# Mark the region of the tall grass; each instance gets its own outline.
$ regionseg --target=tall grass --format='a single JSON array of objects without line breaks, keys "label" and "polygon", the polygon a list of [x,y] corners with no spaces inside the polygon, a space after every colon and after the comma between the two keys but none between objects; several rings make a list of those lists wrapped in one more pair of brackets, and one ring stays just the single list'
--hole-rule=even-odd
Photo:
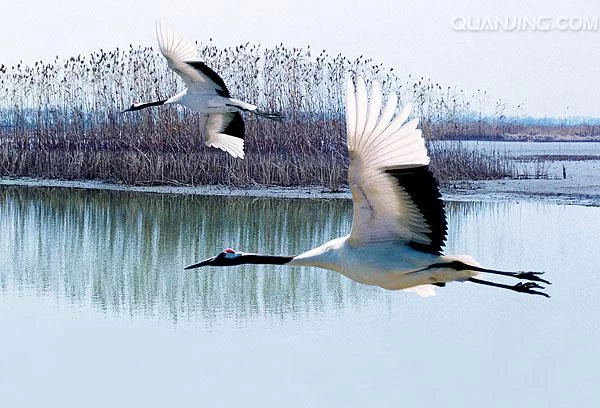
[{"label": "tall grass", "polygon": [[[257,104],[261,109],[283,112],[287,119],[281,124],[250,116],[246,117],[246,160],[237,160],[221,151],[205,147],[202,141],[198,114],[179,107],[168,106],[124,114],[118,113],[135,100],[160,100],[175,94],[183,85],[168,68],[162,56],[150,47],[104,50],[63,60],[57,57],[51,62],[39,61],[32,65],[0,66],[0,176],[75,179],[94,179],[133,184],[183,184],[188,185],[221,184],[242,186],[261,185],[320,185],[335,189],[345,185],[347,160],[342,98],[343,82],[350,71],[380,81],[386,92],[395,91],[403,104],[413,100],[425,134],[430,137],[453,137],[472,133],[473,122],[465,119],[486,95],[480,92],[469,96],[454,87],[444,87],[426,78],[400,77],[394,71],[363,57],[351,60],[341,55],[331,56],[324,51],[316,54],[309,48],[288,48],[282,45],[267,49],[249,44],[221,49],[209,43],[199,45],[200,58],[220,74],[234,97]],[[449,157],[433,151],[434,160],[460,156],[462,163],[453,167],[461,168],[479,164],[463,152],[454,151]],[[497,177],[495,172],[478,171],[469,173],[471,177]],[[456,173],[440,172],[442,178],[456,178]]]},{"label": "tall grass", "polygon": [[[477,150],[469,150],[460,142],[454,142],[441,144],[429,143],[428,148],[430,155],[436,160],[432,160],[430,167],[442,183],[461,180],[500,179],[513,177],[517,175],[518,169],[513,159],[508,156],[508,154],[494,151],[490,152],[485,152]],[[518,173],[526,178],[527,173]]]}]

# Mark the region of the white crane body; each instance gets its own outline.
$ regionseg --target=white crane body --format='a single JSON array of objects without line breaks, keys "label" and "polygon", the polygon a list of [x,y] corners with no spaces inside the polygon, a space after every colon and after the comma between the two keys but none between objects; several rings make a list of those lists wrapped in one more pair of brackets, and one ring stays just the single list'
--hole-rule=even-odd
[{"label": "white crane body", "polygon": [[417,286],[467,280],[479,273],[475,271],[467,270],[458,272],[451,268],[439,267],[428,269],[429,265],[465,259],[460,256],[438,256],[410,248],[403,244],[395,242],[376,243],[358,247],[352,247],[348,241],[349,236],[345,236],[330,241],[318,247],[297,255],[287,265],[317,267],[335,271],[353,280],[363,284],[378,286],[392,290],[406,289]]}]

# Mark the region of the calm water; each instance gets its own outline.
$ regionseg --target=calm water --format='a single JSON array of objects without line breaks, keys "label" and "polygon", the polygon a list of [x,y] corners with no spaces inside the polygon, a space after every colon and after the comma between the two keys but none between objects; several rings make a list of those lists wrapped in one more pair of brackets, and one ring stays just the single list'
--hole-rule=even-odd
[{"label": "calm water", "polygon": [[[576,180],[583,186],[597,183],[597,176],[600,171],[600,142],[507,142],[485,141],[460,141],[459,144],[471,151],[480,151],[504,155],[515,160],[516,168],[519,174],[533,177],[537,174],[553,179],[563,179],[563,169],[565,170],[569,178]],[[435,143],[441,145],[457,145],[456,141],[436,141]]]},{"label": "calm water", "polygon": [[0,400],[2,406],[71,407],[141,406],[386,407],[421,406],[484,407],[596,407],[599,399],[596,389],[600,381],[600,312],[598,267],[600,208],[529,203],[447,202],[450,228],[447,253],[470,253],[483,263],[497,268],[545,270],[552,283],[550,300],[469,284],[450,284],[431,299],[359,285],[324,270],[266,266],[184,272],[183,267],[230,246],[248,251],[294,254],[349,231],[352,204],[347,200],[298,200],[191,197],[59,189],[0,187]]},{"label": "calm water", "polygon": [[[470,150],[481,150],[490,152],[507,153],[513,157],[545,155],[556,156],[556,155],[575,156],[600,156],[600,142],[507,142],[485,141],[461,141],[460,143]],[[435,142],[433,143],[452,144],[456,142],[443,142]]]}]

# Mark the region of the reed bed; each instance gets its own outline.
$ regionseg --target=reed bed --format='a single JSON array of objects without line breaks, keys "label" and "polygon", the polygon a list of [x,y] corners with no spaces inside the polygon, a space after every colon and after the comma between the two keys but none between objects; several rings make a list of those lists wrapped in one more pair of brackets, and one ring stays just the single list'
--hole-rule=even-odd
[{"label": "reed bed", "polygon": [[514,160],[507,154],[493,151],[488,153],[476,150],[468,150],[460,141],[452,143],[446,143],[442,146],[438,144],[429,143],[428,148],[432,161],[430,166],[432,170],[443,184],[447,182],[462,180],[474,180],[511,178],[517,176],[518,170]]},{"label": "reed bed", "polygon": [[[331,56],[324,51],[315,55],[311,49],[290,48],[280,45],[270,49],[248,44],[227,48],[219,48],[210,43],[199,45],[200,58],[221,75],[234,97],[254,103],[264,110],[282,112],[286,118],[284,122],[278,123],[253,116],[246,116],[246,160],[234,159],[224,152],[205,147],[202,141],[198,115],[181,107],[168,106],[123,114],[119,113],[134,101],[166,99],[184,86],[167,67],[162,56],[150,47],[104,50],[63,60],[57,57],[51,63],[39,61],[32,65],[0,66],[0,176],[102,180],[131,184],[169,184],[196,185],[219,184],[241,186],[263,185],[294,186],[318,185],[333,189],[346,185],[347,156],[342,94],[346,77],[350,71],[380,81],[385,92],[395,91],[403,104],[412,100],[427,138],[449,138],[472,134],[483,134],[483,119],[472,121],[474,106],[483,106],[486,96],[484,91],[469,95],[456,88],[444,87],[426,78],[400,77],[394,71],[363,57],[351,60],[341,55]],[[448,151],[432,150],[433,168],[441,179],[506,177],[512,173],[499,158],[474,154],[462,148]],[[497,102],[498,114],[504,113],[501,102]]]}]

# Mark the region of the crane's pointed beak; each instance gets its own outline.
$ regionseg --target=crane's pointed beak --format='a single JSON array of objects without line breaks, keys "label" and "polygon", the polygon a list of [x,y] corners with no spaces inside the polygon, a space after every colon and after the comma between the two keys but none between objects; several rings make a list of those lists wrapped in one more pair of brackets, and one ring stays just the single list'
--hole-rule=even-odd
[{"label": "crane's pointed beak", "polygon": [[137,111],[145,107],[146,106],[153,106],[159,103],[147,103],[149,104],[138,103],[134,102],[130,107],[119,112],[122,113],[134,111]]},{"label": "crane's pointed beak", "polygon": [[139,110],[138,108],[138,104],[133,103],[129,108],[128,108],[121,111],[119,112],[122,113],[129,112]]},{"label": "crane's pointed beak", "polygon": [[205,266],[209,266],[212,265],[216,257],[212,257],[201,261],[201,262],[185,267],[184,269],[187,270],[193,269]]}]

